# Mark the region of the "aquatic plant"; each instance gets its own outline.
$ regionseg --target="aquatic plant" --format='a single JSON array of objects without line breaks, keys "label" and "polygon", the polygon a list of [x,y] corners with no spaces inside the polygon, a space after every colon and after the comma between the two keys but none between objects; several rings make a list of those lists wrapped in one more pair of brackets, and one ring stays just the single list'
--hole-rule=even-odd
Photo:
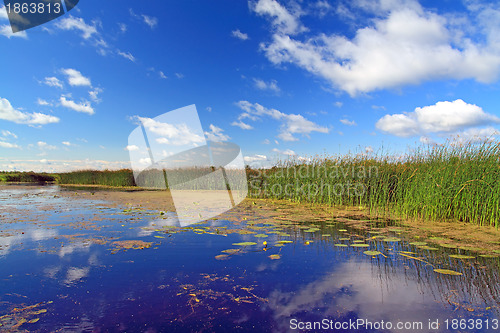
[{"label": "aquatic plant", "polygon": [[364,154],[337,156],[319,156],[309,159],[290,159],[283,161],[273,168],[254,170],[248,173],[250,195],[254,197],[284,199],[296,202],[310,202],[342,207],[349,206],[359,206],[368,208],[373,213],[392,213],[402,217],[429,220],[450,220],[498,227],[500,223],[500,142],[487,141],[458,144],[450,141],[446,144],[422,146],[402,156],[383,154],[368,155]]},{"label": "aquatic plant", "polygon": [[102,171],[92,170],[83,170],[56,174],[57,183],[61,184],[82,185],[101,185],[122,187],[135,186],[134,176],[132,170],[126,169],[120,170],[106,170]]},{"label": "aquatic plant", "polygon": [[2,171],[0,174],[0,182],[16,182],[23,183],[27,182],[32,183],[55,182],[55,176],[47,173],[36,173],[31,171],[29,172],[16,172]]}]

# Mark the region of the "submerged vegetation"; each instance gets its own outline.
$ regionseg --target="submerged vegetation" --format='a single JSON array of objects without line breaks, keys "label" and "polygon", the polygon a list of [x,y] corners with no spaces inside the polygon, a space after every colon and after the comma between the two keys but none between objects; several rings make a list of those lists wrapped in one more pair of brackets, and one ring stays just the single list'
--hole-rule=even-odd
[{"label": "submerged vegetation", "polygon": [[[377,214],[392,213],[404,218],[415,218],[427,220],[445,220],[460,221],[480,225],[500,227],[500,142],[486,141],[481,143],[475,143],[436,145],[422,147],[403,156],[368,154],[318,157],[310,159],[288,159],[269,169],[247,169],[249,196],[263,198],[284,199],[296,202],[306,202],[324,204],[332,206],[362,206]],[[88,170],[54,174],[17,173],[7,172],[0,173],[0,181],[30,182],[55,181],[60,184],[87,185],[100,185],[121,187],[136,186],[132,170],[124,169],[116,171],[100,171]],[[155,180],[164,180],[163,175]],[[193,174],[189,169],[186,173]]]}]

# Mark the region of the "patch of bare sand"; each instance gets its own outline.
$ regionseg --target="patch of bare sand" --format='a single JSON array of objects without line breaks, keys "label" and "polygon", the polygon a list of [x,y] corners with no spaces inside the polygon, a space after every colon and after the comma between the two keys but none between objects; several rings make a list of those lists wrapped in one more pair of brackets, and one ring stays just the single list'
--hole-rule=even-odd
[{"label": "patch of bare sand", "polygon": [[[128,208],[136,208],[160,211],[169,212],[175,211],[175,208],[170,191],[166,190],[144,190],[135,188],[126,188],[122,190],[111,189],[107,190],[103,187],[95,191],[95,187],[88,187],[88,189],[74,189],[71,187],[63,187],[66,189],[58,193],[62,196],[76,198],[81,198],[106,201],[105,206],[112,207],[116,207],[120,206]],[[224,198],[224,194],[229,199],[227,191],[186,191],[176,191],[176,201],[180,206],[185,207],[189,205],[197,206],[202,199],[204,205],[210,207],[219,207],[221,202]]]},{"label": "patch of bare sand", "polygon": [[108,190],[101,188],[97,191],[93,186],[86,189],[74,189],[71,187],[63,187],[64,189],[57,194],[66,197],[78,199],[88,199],[105,201],[104,206],[111,207],[138,208],[159,211],[176,211],[169,191],[141,190],[133,190],[129,189],[123,190]]}]

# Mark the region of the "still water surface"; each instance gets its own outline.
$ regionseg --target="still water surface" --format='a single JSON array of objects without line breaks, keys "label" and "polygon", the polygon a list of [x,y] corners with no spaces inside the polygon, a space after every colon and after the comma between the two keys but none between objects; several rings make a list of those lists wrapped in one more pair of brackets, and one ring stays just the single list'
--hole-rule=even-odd
[{"label": "still water surface", "polygon": [[[0,331],[75,332],[296,332],[310,321],[328,323],[330,328],[351,322],[370,322],[373,326],[352,326],[330,331],[365,332],[494,332],[499,313],[500,288],[499,283],[499,257],[482,257],[457,249],[450,249],[431,244],[409,245],[417,240],[408,238],[403,229],[375,221],[356,228],[345,219],[326,218],[294,219],[291,215],[278,212],[270,218],[257,209],[237,209],[218,220],[212,220],[183,229],[176,227],[173,216],[156,212],[113,207],[97,200],[65,198],[57,186],[19,188],[0,185]],[[474,327],[452,329],[452,319],[474,319]],[[405,331],[396,329],[397,324],[421,325]],[[447,269],[462,275],[439,274],[435,269]],[[450,254],[470,255],[474,258],[452,258]],[[429,322],[439,321],[439,328],[429,328]],[[367,250],[380,252],[380,254],[364,254]]]}]

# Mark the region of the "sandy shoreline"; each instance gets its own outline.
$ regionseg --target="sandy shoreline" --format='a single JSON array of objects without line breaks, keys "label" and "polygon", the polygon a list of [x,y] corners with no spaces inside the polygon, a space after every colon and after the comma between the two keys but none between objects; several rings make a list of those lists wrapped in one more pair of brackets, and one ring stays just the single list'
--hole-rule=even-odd
[{"label": "sandy shoreline", "polygon": [[[175,212],[176,210],[170,190],[149,190],[136,188],[112,189],[98,189],[91,187],[87,189],[79,189],[63,186],[60,194],[66,197],[79,198],[85,198],[97,200],[102,200],[108,202],[108,205],[117,206],[123,206],[129,208],[136,208],[168,212]],[[199,200],[203,201],[203,205],[210,207],[215,207],[220,205],[220,200],[224,200],[223,195],[227,196],[227,191],[175,191],[175,202],[179,205],[186,207],[190,205],[194,208],[199,207]]]}]

